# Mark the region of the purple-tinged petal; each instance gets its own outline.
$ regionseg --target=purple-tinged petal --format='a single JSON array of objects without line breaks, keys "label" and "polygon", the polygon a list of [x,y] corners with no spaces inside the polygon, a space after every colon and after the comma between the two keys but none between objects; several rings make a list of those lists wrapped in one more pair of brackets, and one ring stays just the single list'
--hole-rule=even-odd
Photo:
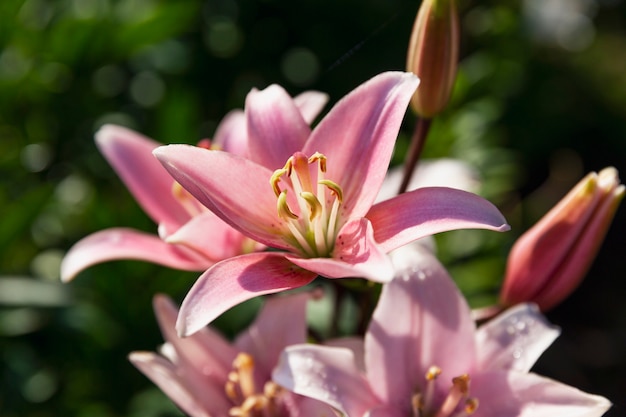
[{"label": "purple-tinged petal", "polygon": [[342,187],[344,199],[343,209],[348,217],[362,217],[372,205],[385,176],[401,123],[409,101],[418,84],[418,79],[410,73],[388,72],[377,76],[358,87],[338,102],[317,126],[302,151],[309,156],[318,151],[328,157],[326,178],[335,182]]},{"label": "purple-tinged petal", "polygon": [[242,302],[260,295],[269,294],[300,287],[310,283],[316,277],[315,273],[304,270],[294,265],[285,258],[283,253],[273,252],[263,252],[250,254],[228,259],[216,264],[200,276],[185,298],[181,307],[177,324],[178,333],[183,336],[191,335],[212,321],[225,311]]},{"label": "purple-tinged petal", "polygon": [[272,370],[276,365],[283,349],[287,346],[306,342],[307,335],[306,310],[307,302],[310,297],[309,293],[304,292],[296,294],[268,298],[254,321],[245,332],[241,333],[234,342],[238,350],[251,354],[255,359],[255,366],[261,367],[265,380],[270,378]]},{"label": "purple-tinged petal", "polygon": [[532,373],[504,372],[492,371],[470,376],[471,380],[470,395],[478,399],[479,403],[475,416],[483,417],[598,417],[602,415],[610,408],[611,404],[606,398],[586,393],[575,388]]},{"label": "purple-tinged petal", "polygon": [[166,238],[167,243],[184,245],[191,248],[197,252],[202,254],[207,258],[216,262],[228,258],[240,255],[244,250],[244,244],[250,239],[237,230],[233,228],[222,220],[216,215],[209,211],[207,211],[195,217],[171,235]]},{"label": "purple-tinged petal", "polygon": [[327,94],[316,91],[307,91],[300,94],[293,99],[301,114],[306,123],[310,125],[320,113],[328,101],[329,98]]},{"label": "purple-tinged petal", "polygon": [[287,346],[282,355],[278,365],[273,373],[273,380],[291,391],[323,402],[350,416],[359,417],[364,416],[368,410],[380,403],[370,389],[366,381],[356,365],[352,351],[345,348],[309,345],[302,345]]},{"label": "purple-tinged petal", "polygon": [[480,327],[476,334],[478,362],[478,368],[485,370],[512,370],[520,372],[528,372],[540,356],[560,334],[560,330],[556,327],[550,325],[534,304],[521,304],[504,312]]},{"label": "purple-tinged petal", "polygon": [[361,277],[377,282],[388,282],[393,276],[393,268],[390,260],[386,254],[381,251],[373,237],[373,231],[370,223],[367,219],[362,218],[352,220],[345,224],[337,235],[333,252],[333,258],[302,258],[297,256],[287,255],[288,259],[295,264],[325,277],[330,278]]},{"label": "purple-tinged petal", "polygon": [[241,110],[232,110],[224,117],[218,126],[212,140],[212,145],[224,151],[244,157],[248,157],[247,127],[245,113]]},{"label": "purple-tinged petal", "polygon": [[473,369],[475,356],[474,343],[474,326],[468,305],[443,267],[427,249],[415,252],[416,256],[410,264],[398,265],[395,279],[384,286],[365,337],[365,359],[370,387],[384,403],[398,407],[410,407],[410,399],[417,387],[424,388],[426,373],[432,365],[442,368],[442,374],[436,381],[449,385],[450,380]]},{"label": "purple-tinged petal", "polygon": [[232,226],[255,240],[272,247],[291,250],[292,246],[283,240],[280,236],[286,228],[276,211],[276,197],[269,182],[273,171],[244,158],[224,152],[208,150],[186,145],[170,145],[155,149],[154,153],[174,178],[198,200]]},{"label": "purple-tinged petal", "polygon": [[149,234],[126,228],[113,228],[97,232],[82,239],[71,248],[65,256],[61,265],[61,279],[65,282],[72,280],[79,272],[95,264],[113,260],[141,260],[177,269],[195,271],[206,270],[213,262],[184,247],[166,243],[154,235]]},{"label": "purple-tinged petal", "polygon": [[363,338],[359,337],[342,337],[328,340],[324,342],[324,345],[334,347],[340,347],[349,349],[353,352],[355,364],[361,372],[365,373],[365,351],[364,342]]},{"label": "purple-tinged petal", "polygon": [[445,231],[474,228],[498,231],[506,231],[510,228],[503,216],[493,204],[479,196],[460,190],[442,187],[427,187],[408,192],[393,198],[374,205],[366,216],[371,221],[374,228],[375,238],[382,249],[387,252],[420,238]]},{"label": "purple-tinged petal", "polygon": [[230,408],[226,401],[224,394],[218,389],[207,384],[196,385],[190,384],[188,380],[179,376],[177,367],[160,355],[150,352],[132,352],[129,356],[129,361],[149,378],[188,415],[192,417],[210,417],[216,415],[225,415]]},{"label": "purple-tinged petal", "polygon": [[191,337],[181,338],[176,332],[175,327],[178,311],[171,300],[163,295],[156,295],[153,300],[153,307],[164,339],[173,346],[179,359],[185,361],[186,365],[205,377],[219,383],[226,381],[233,361],[238,353],[222,336],[210,327],[205,327]]},{"label": "purple-tinged petal", "polygon": [[190,216],[173,195],[172,190],[174,181],[152,154],[153,149],[157,148],[160,144],[134,131],[116,125],[104,125],[96,134],[95,138],[98,148],[112,166],[143,209],[157,224],[163,224],[170,233],[188,220]]},{"label": "purple-tinged petal", "polygon": [[249,156],[252,160],[272,170],[282,168],[293,153],[301,150],[304,143],[310,134],[310,128],[292,99],[284,89],[277,85],[272,85],[263,90],[252,90],[246,97],[245,111],[247,123]]},{"label": "purple-tinged petal", "polygon": [[[442,159],[420,160],[411,177],[411,180],[408,185],[407,191],[411,191],[419,188],[430,187],[446,187],[458,189],[470,192],[476,192],[480,184],[479,176],[475,169],[463,161],[449,158],[440,158]],[[395,197],[398,193],[404,174],[402,166],[389,169],[375,202],[383,201]]]}]

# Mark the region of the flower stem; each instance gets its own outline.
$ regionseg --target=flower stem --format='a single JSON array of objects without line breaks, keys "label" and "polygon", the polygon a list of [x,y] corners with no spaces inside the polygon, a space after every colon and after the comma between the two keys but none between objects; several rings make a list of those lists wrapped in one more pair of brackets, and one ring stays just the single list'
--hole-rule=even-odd
[{"label": "flower stem", "polygon": [[431,125],[432,119],[418,118],[411,140],[411,142],[405,161],[403,179],[400,187],[398,193],[399,194],[406,192],[413,173],[425,143]]}]

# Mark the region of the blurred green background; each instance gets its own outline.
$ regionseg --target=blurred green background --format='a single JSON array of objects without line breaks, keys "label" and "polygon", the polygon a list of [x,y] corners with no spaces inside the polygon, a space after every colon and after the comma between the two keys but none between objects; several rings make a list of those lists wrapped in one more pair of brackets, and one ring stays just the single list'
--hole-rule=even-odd
[{"label": "blurred green background", "polygon": [[[0,365],[0,415],[42,417],[64,415],[97,417],[181,415],[172,404],[125,359],[130,350],[153,350],[161,341],[151,308],[151,295],[162,291],[180,301],[197,275],[138,262],[122,261],[93,266],[68,285],[59,284],[59,264],[65,251],[82,236],[111,226],[129,226],[152,232],[155,228],[96,149],[92,134],[104,123],[121,123],[165,143],[193,143],[212,134],[223,114],[242,105],[249,89],[279,82],[293,95],[310,88],[329,92],[332,103],[365,80],[384,70],[403,70],[408,38],[419,2],[404,0],[180,0],[1,0],[0,5]],[[520,0],[505,2],[460,0],[463,29],[460,72],[450,107],[434,124],[425,155],[464,158],[484,177],[481,193],[499,206],[513,227],[510,233],[453,232],[440,237],[441,256],[474,306],[495,300],[507,252],[517,235],[530,226],[586,172],[613,165],[626,174],[626,6],[622,0]],[[624,278],[626,214],[622,208],[586,281],[572,297],[547,315],[564,332],[535,368],[538,372],[591,392],[608,396],[616,405],[608,416],[625,415],[626,406],[626,285]],[[253,301],[216,322],[230,336],[250,320],[258,304]],[[394,163],[401,162],[415,118],[408,114]]]}]

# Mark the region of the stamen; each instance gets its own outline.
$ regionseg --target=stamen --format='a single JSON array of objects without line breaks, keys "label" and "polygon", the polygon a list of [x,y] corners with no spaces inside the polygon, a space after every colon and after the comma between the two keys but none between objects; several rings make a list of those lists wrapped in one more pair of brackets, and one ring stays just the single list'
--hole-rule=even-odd
[{"label": "stamen", "polygon": [[325,185],[338,200],[340,204],[341,203],[343,202],[343,193],[341,187],[333,181],[324,179],[317,182],[320,184]]},{"label": "stamen", "polygon": [[319,162],[319,167],[321,171],[322,172],[326,172],[326,163],[327,159],[326,156],[318,152],[315,152],[308,160],[309,163]]},{"label": "stamen", "polygon": [[413,417],[421,417],[422,415],[422,410],[424,406],[421,393],[416,393],[411,397],[411,401],[412,413]]},{"label": "stamen", "polygon": [[255,394],[255,388],[253,370],[254,372],[254,361],[251,355],[242,352],[238,354],[233,363],[233,367],[237,372],[239,376],[239,384],[241,388],[242,395],[245,397],[249,397]]},{"label": "stamen", "polygon": [[283,169],[278,169],[274,171],[274,172],[270,178],[270,183],[274,192],[277,198],[281,194],[281,190],[278,184],[280,181],[280,177],[286,174],[287,174],[288,170],[285,168],[281,168]]},{"label": "stamen", "polygon": [[277,203],[277,210],[280,217],[286,220],[291,219],[298,219],[298,216],[291,211],[288,205],[287,200],[287,190],[283,190],[278,196]]},{"label": "stamen", "polygon": [[470,398],[466,400],[466,404],[465,405],[464,410],[467,415],[470,415],[474,413],[477,409],[479,405],[479,400],[476,398]]},{"label": "stamen", "polygon": [[470,380],[469,375],[465,374],[452,379],[453,385],[443,403],[435,416],[436,417],[449,417],[464,396],[466,396],[469,390],[469,382]]},{"label": "stamen", "polygon": [[432,365],[428,370],[425,376],[426,381],[426,385],[424,394],[422,399],[423,407],[425,414],[432,412],[433,404],[436,386],[436,380],[442,372],[440,367]]},{"label": "stamen", "polygon": [[310,210],[310,214],[309,219],[311,221],[320,215],[322,210],[322,206],[317,198],[314,193],[308,192],[303,192],[299,195],[307,202]]}]

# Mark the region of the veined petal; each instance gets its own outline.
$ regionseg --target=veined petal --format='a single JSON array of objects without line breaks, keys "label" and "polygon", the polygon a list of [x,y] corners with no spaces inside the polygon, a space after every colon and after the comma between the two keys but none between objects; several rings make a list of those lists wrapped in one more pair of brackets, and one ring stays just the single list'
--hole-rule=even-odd
[{"label": "veined petal", "polygon": [[287,255],[288,259],[295,264],[328,278],[362,277],[375,282],[388,282],[393,276],[393,267],[389,258],[379,247],[373,237],[372,225],[367,219],[361,218],[351,220],[343,226],[337,236],[333,253],[333,258],[302,258],[297,256]]},{"label": "veined petal", "polygon": [[365,217],[371,220],[374,230],[374,237],[384,251],[388,252],[392,250],[422,237],[450,230],[475,228],[499,231],[506,231],[510,228],[503,216],[493,204],[479,196],[464,191],[442,187],[426,187],[402,194],[393,198],[374,205]]},{"label": "veined petal", "polygon": [[476,337],[478,364],[479,369],[490,370],[512,370],[520,372],[528,372],[540,356],[560,334],[559,328],[550,325],[534,304],[521,304],[507,310],[482,326],[477,330]]},{"label": "veined petal", "polygon": [[315,128],[303,149],[303,153],[310,155],[318,151],[328,157],[326,178],[342,186],[344,198],[343,209],[348,217],[362,217],[373,203],[385,176],[399,129],[409,101],[418,84],[418,79],[410,73],[388,72],[377,76],[358,87],[337,103]]},{"label": "veined petal", "polygon": [[153,149],[157,148],[160,144],[138,133],[120,126],[110,125],[105,125],[96,133],[95,140],[99,149],[120,177],[145,212],[158,224],[164,224],[168,231],[175,230],[190,218],[189,214],[173,195],[172,188],[174,181],[152,154]]},{"label": "veined petal", "polygon": [[212,141],[213,145],[222,150],[239,156],[248,157],[248,151],[247,128],[245,113],[241,110],[232,110],[222,119],[217,128]]},{"label": "veined petal", "polygon": [[187,365],[208,379],[214,380],[218,385],[226,382],[232,363],[238,352],[218,333],[210,327],[205,327],[191,337],[183,338],[179,337],[175,329],[175,325],[178,314],[178,310],[167,296],[161,295],[156,295],[153,300],[153,307],[164,339],[173,346],[179,359],[185,361]]},{"label": "veined petal", "polygon": [[351,350],[344,348],[310,345],[292,345],[285,349],[277,366],[273,373],[273,380],[279,384],[294,392],[323,402],[352,417],[363,417],[368,410],[380,402],[371,391],[366,381],[355,364],[353,354]]},{"label": "veined petal", "polygon": [[245,111],[247,123],[248,135],[249,157],[254,161],[272,170],[282,168],[289,157],[295,152],[301,150],[303,145],[310,133],[310,129],[293,100],[283,88],[277,85],[272,85],[263,90],[252,90],[246,97]]},{"label": "veined petal", "polygon": [[240,303],[256,296],[278,292],[303,286],[311,282],[316,277],[315,273],[301,269],[287,260],[283,253],[273,252],[262,252],[249,254],[227,259],[216,264],[199,277],[183,301],[178,318],[177,327],[178,333],[184,337],[193,334],[227,310]]},{"label": "veined petal", "polygon": [[297,96],[293,99],[306,123],[309,125],[314,121],[328,101],[329,98],[327,94],[317,91],[305,91]]},{"label": "veined petal", "polygon": [[[212,212],[207,211],[192,219],[174,233],[166,238],[166,242],[174,244],[184,245],[191,248],[197,252],[203,254],[207,258],[216,262],[224,259],[242,254],[244,250],[244,243],[250,239],[226,223]],[[254,244],[251,245],[254,250]]]},{"label": "veined petal", "polygon": [[307,302],[310,297],[308,292],[268,298],[253,323],[242,333],[236,338],[235,345],[239,351],[246,352],[252,355],[255,359],[255,366],[259,366],[266,378],[270,378],[272,369],[276,366],[281,352],[287,346],[306,342],[307,334],[306,312]]},{"label": "veined petal", "polygon": [[174,178],[197,199],[226,222],[251,238],[272,247],[291,250],[292,246],[282,239],[281,235],[286,227],[277,215],[276,206],[276,197],[269,182],[273,171],[244,158],[224,152],[208,150],[188,145],[170,145],[155,149],[154,153]]},{"label": "veined petal", "polygon": [[113,228],[97,232],[82,239],[71,248],[65,256],[61,265],[61,279],[65,282],[72,280],[79,272],[93,265],[107,261],[127,259],[146,261],[176,269],[195,271],[205,270],[214,263],[210,260],[205,258],[187,248],[166,243],[156,236],[131,229],[123,228]]},{"label": "veined petal", "polygon": [[471,395],[479,400],[478,411],[482,417],[600,417],[610,408],[611,404],[606,398],[586,393],[575,388],[532,373],[504,372],[492,371],[472,375]]},{"label": "veined petal", "polygon": [[[187,383],[186,379],[182,378],[178,375],[176,366],[164,358],[157,354],[150,352],[132,352],[129,356],[129,360],[143,373],[149,378],[188,415],[192,417],[210,417],[216,415],[226,415],[230,407],[226,400],[225,395],[214,387],[204,385],[195,387]],[[197,391],[204,391],[201,393]]]},{"label": "veined petal", "polygon": [[410,407],[410,398],[418,387],[423,389],[426,374],[431,366],[441,367],[442,373],[436,381],[449,386],[449,381],[454,377],[472,371],[475,359],[474,338],[475,325],[471,318],[469,306],[444,268],[428,250],[416,246],[414,262],[399,267],[393,280],[384,286],[365,337],[365,359],[368,380],[372,389],[384,403],[401,408]]}]

